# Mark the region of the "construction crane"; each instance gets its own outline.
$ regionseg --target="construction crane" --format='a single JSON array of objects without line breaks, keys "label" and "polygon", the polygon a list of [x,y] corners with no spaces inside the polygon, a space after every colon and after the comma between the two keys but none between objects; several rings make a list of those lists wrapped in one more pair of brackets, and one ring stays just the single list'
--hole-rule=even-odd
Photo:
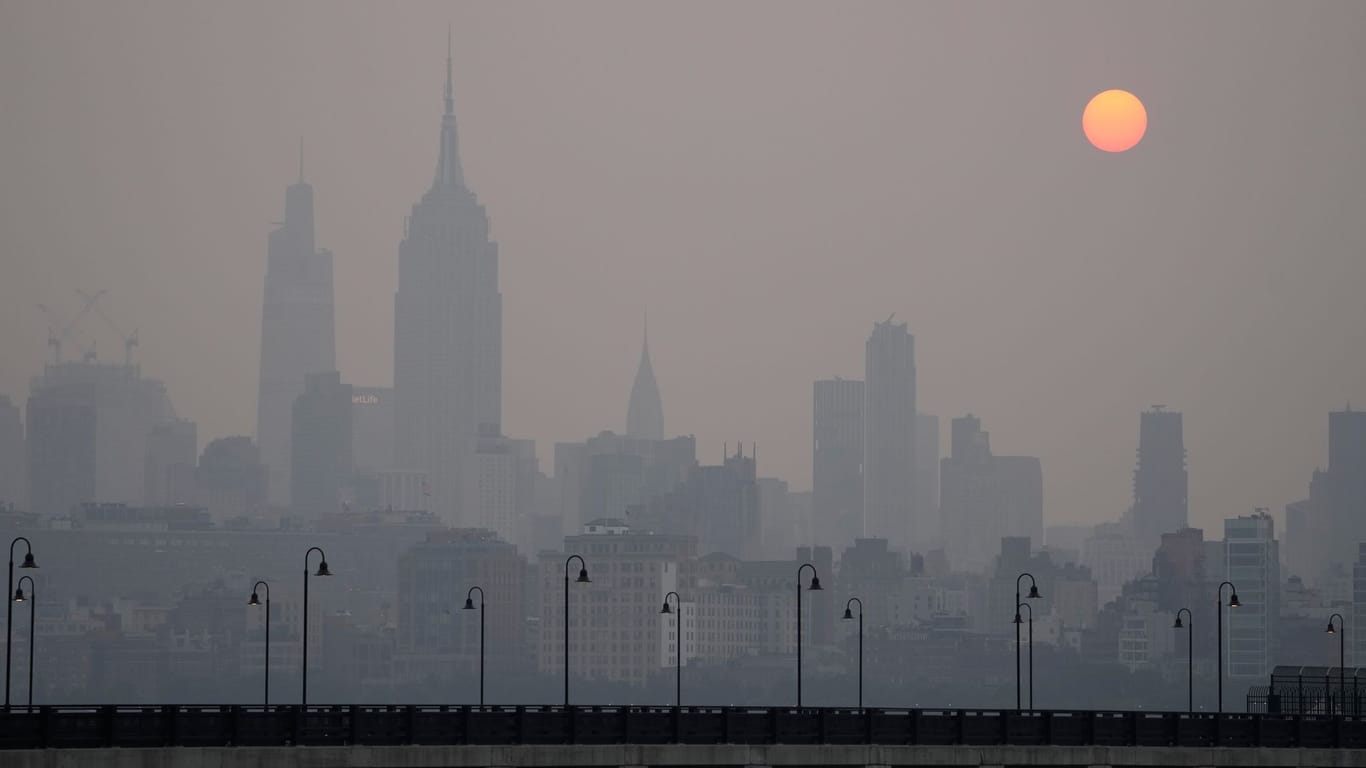
[{"label": "construction crane", "polygon": [[52,351],[54,364],[61,363],[61,347],[73,330],[77,326],[98,300],[106,292],[102,290],[92,295],[81,294],[84,301],[82,308],[75,318],[69,323],[63,323],[57,313],[45,305],[38,303],[38,307],[49,318],[49,331],[48,346]]},{"label": "construction crane", "polygon": [[135,329],[132,334],[127,334],[111,319],[98,302],[101,297],[106,294],[108,290],[100,290],[92,295],[78,289],[77,292],[106,324],[112,330],[121,338],[124,349],[124,366],[132,366],[133,349],[139,345],[138,331]]}]

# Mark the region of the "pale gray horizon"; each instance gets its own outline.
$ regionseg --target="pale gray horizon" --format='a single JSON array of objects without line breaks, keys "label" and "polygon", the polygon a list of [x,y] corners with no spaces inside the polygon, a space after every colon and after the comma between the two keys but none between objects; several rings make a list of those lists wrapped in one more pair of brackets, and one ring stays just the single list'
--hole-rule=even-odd
[{"label": "pale gray horizon", "polygon": [[[1221,519],[1305,497],[1313,468],[1326,464],[1328,411],[1366,400],[1366,143],[1366,99],[1356,98],[1366,66],[1366,4],[1346,2],[948,3],[523,3],[7,2],[0,9],[0,389],[22,403],[48,355],[42,303],[74,315],[78,290],[108,289],[107,313],[139,336],[142,371],[166,382],[178,413],[199,423],[199,441],[254,431],[265,238],[295,177],[300,136],[316,198],[318,244],[335,252],[338,367],[353,385],[390,384],[398,245],[409,208],[429,186],[437,158],[447,21],[453,26],[455,99],[466,179],[487,207],[499,248],[504,302],[504,432],[536,439],[543,469],[550,470],[551,443],[622,429],[646,311],[668,433],[695,433],[702,462],[719,461],[723,443],[758,442],[759,473],[810,488],[812,380],[862,376],[864,342],[874,322],[895,313],[916,337],[920,409],[939,415],[945,452],[951,416],[977,413],[996,451],[1042,458],[1046,523],[1112,521],[1129,505],[1140,411],[1157,402],[1184,413],[1192,524],[1222,536]],[[1090,147],[1079,128],[1086,100],[1105,88],[1127,88],[1147,104],[1149,132],[1134,150],[1113,156]],[[102,360],[122,356],[117,337],[89,317],[66,351],[97,337]]]}]

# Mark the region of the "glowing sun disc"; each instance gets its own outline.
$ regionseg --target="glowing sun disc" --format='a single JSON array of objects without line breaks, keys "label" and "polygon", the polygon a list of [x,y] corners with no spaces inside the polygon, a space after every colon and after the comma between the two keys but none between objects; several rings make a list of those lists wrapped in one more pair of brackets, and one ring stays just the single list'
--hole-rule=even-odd
[{"label": "glowing sun disc", "polygon": [[1125,90],[1114,89],[1104,91],[1094,96],[1086,106],[1082,119],[1082,127],[1087,138],[1096,148],[1108,152],[1122,152],[1132,148],[1143,138],[1147,125],[1147,115],[1145,107],[1137,97]]}]

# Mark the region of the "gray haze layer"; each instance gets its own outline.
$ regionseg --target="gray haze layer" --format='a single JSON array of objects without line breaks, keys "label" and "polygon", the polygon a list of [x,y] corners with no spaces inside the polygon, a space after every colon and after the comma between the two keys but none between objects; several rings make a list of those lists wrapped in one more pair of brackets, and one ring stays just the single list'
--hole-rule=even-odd
[{"label": "gray haze layer", "polygon": [[[719,460],[722,441],[758,441],[761,471],[809,488],[812,380],[861,374],[869,326],[893,313],[916,335],[919,409],[948,417],[972,410],[989,424],[995,450],[1042,457],[1047,521],[1114,519],[1129,503],[1138,410],[1159,402],[1185,412],[1192,524],[1215,529],[1222,518],[1303,497],[1310,468],[1325,463],[1327,412],[1366,397],[1366,164],[1365,3],[529,3],[3,2],[0,18],[0,391],[21,401],[46,357],[47,322],[36,303],[77,311],[76,290],[108,289],[109,314],[140,333],[143,371],[166,381],[180,415],[199,421],[201,439],[253,432],[266,236],[295,174],[298,137],[306,138],[306,176],[316,190],[318,243],[334,250],[338,365],[350,383],[390,383],[397,252],[409,206],[431,182],[448,20],[454,25],[455,98],[466,175],[488,208],[500,252],[505,303],[504,432],[538,439],[545,466],[551,440],[574,440],[623,423],[647,308],[653,359],[672,429],[695,433],[707,461]],[[1108,156],[1085,143],[1079,118],[1088,98],[1107,87],[1132,90],[1148,107],[1149,133],[1133,152]],[[118,338],[89,321],[69,349],[98,337],[101,358],[118,358]]]}]

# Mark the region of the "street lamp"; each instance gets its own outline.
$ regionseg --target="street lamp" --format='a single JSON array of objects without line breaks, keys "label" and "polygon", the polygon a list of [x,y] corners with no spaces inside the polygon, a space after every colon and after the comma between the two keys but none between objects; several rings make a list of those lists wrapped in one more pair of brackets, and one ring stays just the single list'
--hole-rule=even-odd
[{"label": "street lamp", "polygon": [[[22,535],[11,541],[9,562],[8,581],[6,594],[12,594],[15,588],[13,572],[14,568],[14,553],[15,545],[20,541],[24,542],[27,550],[21,568],[37,568],[29,540]],[[10,681],[13,611],[13,603],[7,600],[7,617],[5,695],[5,706],[7,710],[10,705]]]},{"label": "street lamp", "polygon": [[473,592],[477,590],[480,595],[480,602],[478,607],[480,614],[480,633],[479,696],[479,703],[480,707],[484,706],[485,639],[485,597],[483,589],[477,585],[470,588],[467,593],[467,598],[462,610],[474,610],[475,606],[472,599]]},{"label": "street lamp", "polygon": [[586,568],[586,563],[580,555],[575,554],[568,557],[565,562],[564,591],[564,707],[569,707],[569,568],[571,562],[577,558],[581,566],[576,583],[590,583]]},{"label": "street lamp", "polygon": [[[1027,576],[1030,580],[1031,585],[1026,599],[1038,599],[1042,596],[1039,593],[1035,579],[1032,574],[1026,572],[1020,574],[1016,579],[1015,602],[1016,606],[1015,615],[1015,629],[1016,641],[1015,645],[1017,710],[1018,712],[1021,708],[1020,630],[1020,619],[1018,607],[1021,603],[1020,590],[1021,581]],[[1032,684],[1032,670],[1031,672],[1031,686]],[[1032,608],[1030,613],[1032,621]]]},{"label": "street lamp", "polygon": [[269,667],[270,619],[271,615],[269,586],[266,581],[258,581],[253,586],[248,606],[261,606],[257,592],[257,587],[265,587],[265,612],[264,675],[264,706],[269,709]]},{"label": "street lamp", "polygon": [[[1337,634],[1339,640],[1339,714],[1346,715],[1346,707],[1340,703],[1341,697],[1345,695],[1344,665],[1345,659],[1345,626],[1342,614],[1334,613],[1329,618],[1326,631],[1329,634]],[[1332,622],[1335,617],[1339,621],[1336,631]],[[1330,716],[1332,713],[1332,700],[1330,696]]]},{"label": "street lamp", "polygon": [[859,608],[858,621],[858,708],[862,710],[863,690],[863,606],[861,600],[857,597],[850,597],[846,604],[846,609],[842,618],[851,621],[854,617],[851,610],[852,603],[858,603]]},{"label": "street lamp", "polygon": [[1240,602],[1236,593],[1236,587],[1229,581],[1224,581],[1219,586],[1217,590],[1216,608],[1217,618],[1217,661],[1218,665],[1217,678],[1217,690],[1218,694],[1217,713],[1222,714],[1223,701],[1222,692],[1222,686],[1224,677],[1222,633],[1223,615],[1222,590],[1224,586],[1230,587],[1231,594],[1228,604],[1228,608],[1235,608],[1240,606]]},{"label": "street lamp", "polygon": [[[1183,607],[1177,612],[1173,626],[1174,629],[1188,629],[1188,713],[1193,714],[1193,616],[1189,609]],[[1181,617],[1183,611],[1186,615],[1188,624],[1183,624]]]},{"label": "street lamp", "polygon": [[[36,610],[36,588],[35,583],[31,576],[25,575],[20,578],[18,587],[13,596],[14,602],[29,602],[30,608],[30,628],[28,670],[28,707],[33,708],[33,686]],[[26,579],[30,585],[29,597],[25,597],[22,586]]]},{"label": "street lamp", "polygon": [[672,596],[679,607],[677,615],[676,628],[676,708],[681,708],[681,648],[683,640],[682,631],[682,621],[681,598],[676,591],[670,591],[665,596],[660,613],[665,615],[673,613],[669,604],[669,597]]},{"label": "street lamp", "polygon": [[302,652],[302,670],[301,713],[306,714],[307,694],[308,656],[309,598],[309,573],[308,566],[309,556],[315,551],[319,553],[320,559],[317,571],[314,575],[320,577],[332,575],[328,567],[325,554],[321,548],[315,546],[308,549],[305,554],[304,585],[302,628],[303,647]]},{"label": "street lamp", "polygon": [[[1028,603],[1017,603],[1015,616],[1013,622],[1016,625],[1017,633],[1022,620],[1020,613],[1020,608],[1026,609],[1029,615],[1027,620],[1028,624],[1028,642],[1029,646],[1028,655],[1028,670],[1029,684],[1028,699],[1030,706],[1030,710],[1033,711],[1033,686],[1034,676],[1032,651],[1033,647],[1032,626],[1032,606]],[[1018,658],[1018,647],[1017,649],[1017,660]]]},{"label": "street lamp", "polygon": [[817,591],[822,589],[815,567],[809,563],[805,563],[798,568],[796,590],[797,588],[797,705],[799,709],[802,705],[802,623],[801,576],[803,569],[811,568],[812,574],[809,590]]}]

